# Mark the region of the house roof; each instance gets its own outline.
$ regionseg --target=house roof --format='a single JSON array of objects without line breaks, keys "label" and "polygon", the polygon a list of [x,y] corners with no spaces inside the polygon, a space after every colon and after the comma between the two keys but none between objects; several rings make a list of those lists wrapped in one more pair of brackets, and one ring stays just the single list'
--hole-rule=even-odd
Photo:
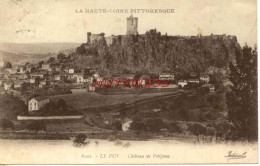
[{"label": "house roof", "polygon": [[160,75],[172,75],[172,73],[170,72],[161,72]]},{"label": "house roof", "polygon": [[4,83],[7,85],[12,85],[14,83],[12,82],[8,81]]},{"label": "house roof", "polygon": [[201,76],[199,77],[209,77],[209,75],[204,73],[199,75]]},{"label": "house roof", "polygon": [[34,99],[38,101],[41,101],[49,99],[48,98],[44,96],[36,96],[38,97],[33,97],[29,100]]}]

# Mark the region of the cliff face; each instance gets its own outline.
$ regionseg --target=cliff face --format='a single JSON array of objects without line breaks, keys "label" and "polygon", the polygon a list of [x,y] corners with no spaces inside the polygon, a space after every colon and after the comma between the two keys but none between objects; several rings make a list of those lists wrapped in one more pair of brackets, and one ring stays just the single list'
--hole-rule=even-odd
[{"label": "cliff face", "polygon": [[98,66],[102,72],[119,73],[132,73],[141,72],[158,73],[164,70],[169,70],[178,73],[188,73],[191,71],[203,72],[210,67],[215,67],[222,68],[227,66],[229,61],[234,62],[235,50],[240,48],[238,43],[236,37],[232,36],[220,35],[186,37],[161,35],[160,32],[156,32],[156,30],[152,30],[143,35],[137,36],[116,36],[107,38],[103,37],[98,40],[92,41],[91,43],[83,44],[78,48],[76,52],[72,57],[75,61],[80,61],[79,68],[87,68],[88,61],[84,66],[84,59],[88,60],[91,56],[92,66]]}]

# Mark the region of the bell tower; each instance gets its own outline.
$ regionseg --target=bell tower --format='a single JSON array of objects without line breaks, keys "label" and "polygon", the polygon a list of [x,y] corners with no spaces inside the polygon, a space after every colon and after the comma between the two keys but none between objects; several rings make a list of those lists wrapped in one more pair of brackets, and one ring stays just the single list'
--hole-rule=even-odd
[{"label": "bell tower", "polygon": [[137,32],[138,24],[138,17],[133,17],[132,13],[130,17],[127,17],[127,33],[125,34],[130,35],[138,35],[138,30]]}]

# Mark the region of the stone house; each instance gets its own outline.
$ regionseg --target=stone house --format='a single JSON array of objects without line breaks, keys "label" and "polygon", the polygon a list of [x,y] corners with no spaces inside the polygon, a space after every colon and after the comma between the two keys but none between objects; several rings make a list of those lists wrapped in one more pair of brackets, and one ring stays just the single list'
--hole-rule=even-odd
[{"label": "stone house", "polygon": [[37,97],[35,97],[29,100],[28,103],[28,110],[29,112],[36,111],[42,108],[45,104],[49,103],[49,99],[45,97],[41,96]]},{"label": "stone house", "polygon": [[9,82],[5,82],[4,85],[4,90],[6,90],[6,91],[12,88],[14,84],[12,83],[14,82],[7,81]]},{"label": "stone house", "polygon": [[181,86],[182,88],[187,85],[187,81],[185,80],[179,80],[178,82],[178,86]]},{"label": "stone house", "polygon": [[208,84],[210,79],[209,76],[210,75],[205,74],[201,74],[199,78],[201,83],[205,83]]},{"label": "stone house", "polygon": [[48,70],[48,72],[51,68],[51,63],[43,63],[42,66],[43,71],[44,70]]},{"label": "stone house", "polygon": [[165,72],[163,72],[159,74],[159,80],[166,80],[164,79],[169,80],[174,80],[174,75],[171,73]]}]

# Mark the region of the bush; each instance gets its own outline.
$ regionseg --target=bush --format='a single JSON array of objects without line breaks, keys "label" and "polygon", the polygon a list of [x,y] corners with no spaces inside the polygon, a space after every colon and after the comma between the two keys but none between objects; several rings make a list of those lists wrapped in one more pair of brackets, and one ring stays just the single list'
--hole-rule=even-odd
[{"label": "bush", "polygon": [[78,134],[73,142],[73,145],[76,147],[80,147],[88,145],[90,142],[91,141],[87,140],[86,141],[87,137],[85,134],[79,134],[79,136]]},{"label": "bush", "polygon": [[112,141],[111,142],[116,140],[116,136],[112,135],[110,135],[107,139],[108,141]]},{"label": "bush", "polygon": [[46,125],[41,121],[37,122],[34,122],[29,124],[27,127],[28,130],[35,131],[37,133],[39,131],[48,131],[46,129]]},{"label": "bush", "polygon": [[118,121],[113,122],[112,125],[115,129],[115,130],[120,131],[122,131],[122,126],[121,122],[117,120]]},{"label": "bush", "polygon": [[198,124],[193,124],[195,125],[190,126],[188,129],[191,133],[192,134],[198,137],[200,135],[205,135],[206,133],[206,128]]},{"label": "bush", "polygon": [[119,146],[123,145],[123,142],[118,139],[117,139],[114,144],[117,146]]},{"label": "bush", "polygon": [[147,122],[147,127],[148,127],[150,131],[155,132],[161,131],[159,130],[163,128],[164,128],[165,125],[164,124],[162,119],[160,118],[156,118],[154,119],[149,119]]},{"label": "bush", "polygon": [[181,134],[182,132],[181,128],[175,123],[172,123],[167,126],[167,130],[171,133],[176,133]]},{"label": "bush", "polygon": [[14,126],[11,120],[10,120],[6,118],[2,119],[0,122],[1,128],[5,129],[4,130],[9,128],[13,129],[14,127]]}]

